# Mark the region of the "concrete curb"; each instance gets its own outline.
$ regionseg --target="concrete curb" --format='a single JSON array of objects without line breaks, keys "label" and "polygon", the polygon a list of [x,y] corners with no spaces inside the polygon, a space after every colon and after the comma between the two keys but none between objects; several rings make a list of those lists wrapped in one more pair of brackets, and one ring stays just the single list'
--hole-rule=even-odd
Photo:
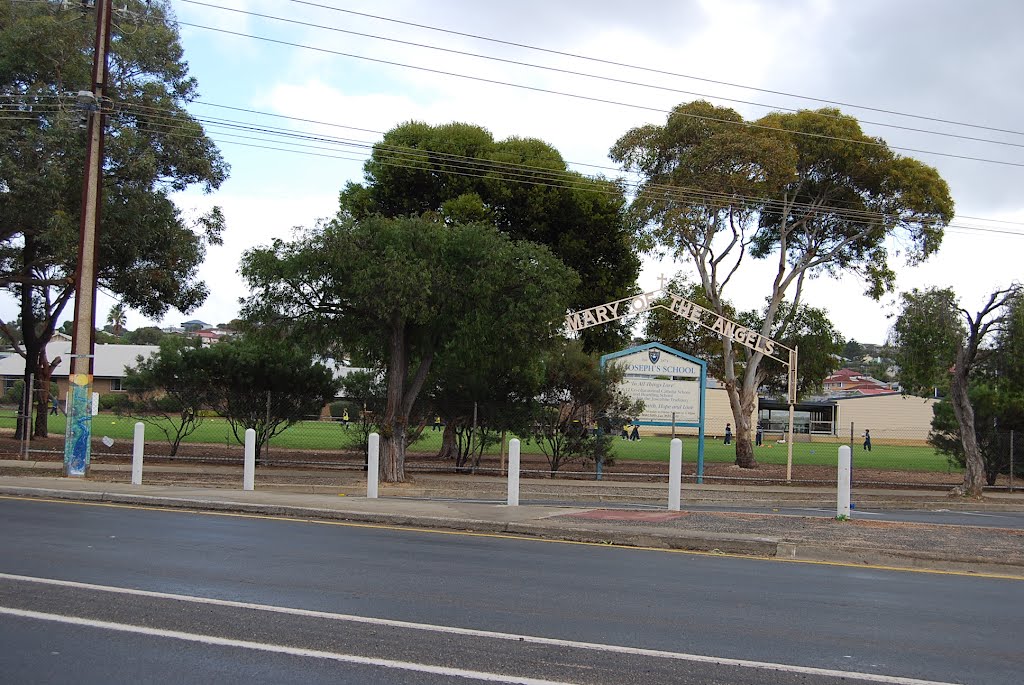
[{"label": "concrete curb", "polygon": [[1024,566],[995,563],[987,560],[968,557],[953,559],[925,552],[902,551],[898,553],[885,549],[849,547],[841,548],[811,543],[797,544],[782,541],[779,545],[776,558],[820,563],[853,564],[869,566],[882,566],[929,572],[942,571],[998,575],[1024,580]]},{"label": "concrete curb", "polygon": [[551,522],[506,522],[472,518],[454,518],[235,501],[229,500],[111,492],[100,490],[86,491],[0,485],[0,494],[18,497],[118,504],[229,513],[237,513],[439,530],[463,531],[587,543],[753,556],[784,560],[881,566],[912,570],[949,571],[990,574],[1024,579],[1024,567],[965,557],[954,559],[930,553],[867,548],[840,548],[808,542],[792,542],[773,537],[693,531],[666,532],[658,530],[599,528]]}]

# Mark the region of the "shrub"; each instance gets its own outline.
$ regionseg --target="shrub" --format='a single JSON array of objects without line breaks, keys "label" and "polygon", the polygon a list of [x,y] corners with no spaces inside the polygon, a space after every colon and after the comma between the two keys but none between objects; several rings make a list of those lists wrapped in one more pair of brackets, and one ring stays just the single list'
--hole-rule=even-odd
[{"label": "shrub", "polygon": [[105,411],[122,412],[128,409],[130,401],[128,395],[123,393],[109,393],[100,395],[99,404],[100,411]]}]

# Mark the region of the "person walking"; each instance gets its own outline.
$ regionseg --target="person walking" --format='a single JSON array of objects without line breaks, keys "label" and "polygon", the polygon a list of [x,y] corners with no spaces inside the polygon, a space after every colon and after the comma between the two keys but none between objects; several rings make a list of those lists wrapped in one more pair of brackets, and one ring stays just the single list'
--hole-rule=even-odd
[{"label": "person walking", "polygon": [[50,410],[49,415],[53,416],[54,415],[58,415],[59,411],[59,405],[58,400],[55,396],[51,398],[51,406]]},{"label": "person walking", "polygon": [[870,452],[872,448],[871,441],[870,432],[867,428],[864,434],[864,438],[863,449]]},{"label": "person walking", "polygon": [[732,433],[731,424],[727,422],[725,429],[724,440],[724,444],[729,445],[732,441]]},{"label": "person walking", "polygon": [[436,415],[433,424],[432,431],[441,431],[442,427],[442,421],[440,415]]},{"label": "person walking", "polygon": [[350,419],[349,413],[347,409],[348,408],[344,408],[342,416],[341,421],[343,425],[343,428],[347,429]]},{"label": "person walking", "polygon": [[756,429],[755,440],[755,446],[761,446],[763,441],[763,430],[761,424],[758,424]]},{"label": "person walking", "polygon": [[639,441],[641,440],[637,424],[634,424],[630,437],[630,441]]}]

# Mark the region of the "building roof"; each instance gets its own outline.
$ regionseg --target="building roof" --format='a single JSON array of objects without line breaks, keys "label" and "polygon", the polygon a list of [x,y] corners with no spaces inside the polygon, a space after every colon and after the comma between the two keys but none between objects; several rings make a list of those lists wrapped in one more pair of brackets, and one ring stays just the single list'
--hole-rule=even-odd
[{"label": "building roof", "polygon": [[823,383],[825,391],[829,396],[846,395],[866,395],[889,394],[893,393],[893,388],[888,384],[849,368],[844,368],[837,371],[825,379]]},{"label": "building roof", "polygon": [[[160,348],[154,345],[95,345],[94,376],[98,378],[120,378],[125,376],[125,369],[135,367],[139,355],[146,357],[158,353]],[[46,347],[47,358],[51,361],[60,356],[60,362],[54,370],[53,377],[67,376],[70,370],[71,342],[62,340],[49,342]],[[25,371],[25,360],[19,355],[15,354],[0,360],[0,376],[23,376]]]}]

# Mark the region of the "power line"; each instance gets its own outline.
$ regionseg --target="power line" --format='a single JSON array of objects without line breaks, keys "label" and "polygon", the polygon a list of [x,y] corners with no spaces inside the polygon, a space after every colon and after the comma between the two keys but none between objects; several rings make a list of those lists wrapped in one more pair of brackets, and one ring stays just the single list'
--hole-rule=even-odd
[{"label": "power line", "polygon": [[[232,140],[226,143],[354,161],[365,161],[371,154],[370,150],[376,148],[379,156],[375,161],[386,166],[472,177],[483,178],[496,173],[507,181],[560,188],[586,188],[609,194],[613,192],[598,181],[560,170],[529,166],[393,146],[374,145],[370,142],[298,133],[277,128],[269,129],[242,123],[220,121],[209,122],[215,126],[222,126],[275,136],[358,148],[360,157],[347,157],[307,152],[293,147],[331,151],[336,148],[303,143],[287,142],[293,148],[280,148],[242,143]],[[667,199],[681,202],[700,201],[724,201],[735,197],[699,189],[665,186],[622,183],[640,194],[663,196]],[[876,221],[885,219],[886,215],[866,210],[855,210],[832,207],[815,207],[797,202],[794,207],[816,212],[827,211],[852,221]],[[1021,232],[951,223],[947,227],[980,232],[1024,236]],[[266,139],[232,133],[219,133],[233,138],[271,142]],[[170,124],[154,123],[172,134],[177,124],[168,117],[164,117]],[[771,205],[780,203],[769,198],[744,198],[751,201]],[[189,137],[198,138],[202,136],[189,133]],[[161,117],[154,115],[151,119],[158,121]]]},{"label": "power line", "polygon": [[[399,39],[314,23],[202,2],[198,0],[179,0],[185,3],[302,26],[442,52],[546,71],[650,89],[755,106],[770,109],[797,113],[802,110],[716,95],[685,90],[670,87],[537,64],[522,61]],[[914,127],[860,119],[858,123],[870,125],[1003,146],[1024,148],[1024,143],[1015,143]],[[844,117],[816,111],[806,110],[818,117],[841,121]]]},{"label": "power line", "polygon": [[325,5],[305,0],[288,0],[295,3],[319,8],[437,32],[465,37],[550,54],[597,63],[709,83],[787,97],[893,115],[1017,135],[1024,135],[1021,131],[897,111],[888,109],[850,103],[746,85],[626,63],[535,46],[527,44],[443,28]]},{"label": "power line", "polygon": [[[186,22],[178,22],[182,25],[281,45],[309,50],[441,75],[542,93],[562,96],[587,101],[667,114],[672,111],[654,107],[549,89],[463,74],[376,58],[234,31]],[[835,136],[798,131],[792,131],[750,122],[740,122],[686,113],[677,113],[683,116],[699,120],[766,130],[818,139],[831,140],[878,148],[884,147],[893,150],[1016,167],[1024,167],[1024,162],[1017,162],[984,158],[898,146],[890,146],[885,143],[871,140],[859,140]]]},{"label": "power line", "polygon": [[[277,147],[240,142],[236,140],[213,140],[239,146],[350,161],[366,161],[374,148],[378,153],[377,163],[387,166],[469,177],[484,178],[496,173],[509,182],[556,188],[584,188],[606,194],[618,194],[599,181],[563,170],[523,165],[408,148],[402,148],[330,136],[314,136],[276,127],[262,127],[243,122],[214,118],[209,121],[210,125],[285,138],[277,143],[291,147]],[[631,188],[637,196],[656,195],[670,201],[685,203],[742,199],[771,206],[781,204],[769,198],[741,198],[694,188],[622,182],[623,188]],[[149,118],[148,124],[168,134],[200,139],[204,135],[183,132],[180,120],[161,114],[161,109],[142,105],[121,103],[121,116],[128,110],[150,110],[156,113],[132,112],[137,119],[140,115]],[[792,208],[801,208],[815,212],[828,211],[853,222],[885,220],[885,215],[867,210],[854,210],[835,207],[816,207],[796,202]],[[301,147],[311,150],[334,151],[334,147],[292,142],[287,139],[298,139],[357,148],[358,157],[326,154],[295,149]],[[950,223],[947,228],[978,232],[1020,236],[1024,233],[1009,230]],[[276,141],[233,133],[220,133],[230,138],[268,142]],[[0,119],[36,119],[3,115]]]},{"label": "power line", "polygon": [[[217,118],[212,118],[205,121],[260,131],[273,129],[276,134],[344,145],[365,149],[375,148],[382,152],[399,153],[404,156],[422,157],[428,155],[436,160],[441,159],[470,163],[473,168],[488,167],[492,170],[511,169],[517,172],[529,172],[532,177],[541,174],[563,178],[570,174],[564,170],[553,170],[549,167],[540,167],[483,159],[433,151],[424,151],[413,148],[386,145],[382,143],[332,136],[303,134],[279,127],[255,127],[246,122],[239,122]],[[712,192],[704,189],[658,184],[644,184],[623,182],[625,186],[640,188],[642,184],[647,192],[669,195],[676,199],[696,197],[721,201],[738,199],[753,203],[765,204],[769,206],[782,204],[768,197],[754,197]],[[795,202],[792,208],[827,210],[851,218],[876,220],[885,218],[884,214],[859,209],[830,206],[819,207]],[[305,119],[299,119],[303,121],[348,128],[342,125]],[[138,105],[131,107],[160,111],[156,108]],[[277,118],[292,119],[296,118],[273,114]],[[1013,225],[1024,225],[1019,222],[1004,222]],[[269,114],[251,110],[244,110],[258,114]],[[984,218],[971,217],[984,222]],[[573,181],[580,180],[573,176]]]},{"label": "power line", "polygon": [[[449,172],[455,169],[501,173],[509,180],[515,181],[527,178],[542,178],[563,187],[593,186],[594,180],[572,176],[569,171],[510,163],[436,152],[423,151],[340,137],[304,134],[278,127],[255,126],[248,123],[218,118],[205,118],[209,125],[262,133],[287,138],[295,138],[356,148],[361,151],[373,148],[397,158],[410,158],[419,165],[407,167],[423,169],[422,158],[428,155],[436,165],[438,158],[445,159],[446,168],[441,171]],[[740,199],[770,207],[782,205],[779,201],[768,198],[739,197],[722,193],[713,193],[703,189],[655,184],[623,183],[624,187],[632,187],[639,196],[654,195],[670,201],[689,202],[696,198],[703,201],[724,202]],[[818,207],[795,202],[788,207],[816,212],[829,211],[854,221],[870,221],[885,220],[885,215],[867,210],[833,207]],[[121,103],[122,110],[150,110],[150,119],[170,122],[164,129],[179,128],[182,121],[167,116],[162,109],[134,103]],[[211,106],[350,129],[355,128],[338,124],[260,112],[254,110],[210,103],[203,103]],[[234,135],[240,139],[259,140],[263,139]],[[314,149],[326,149],[318,146],[305,145]],[[341,158],[356,161],[363,158]]]}]

